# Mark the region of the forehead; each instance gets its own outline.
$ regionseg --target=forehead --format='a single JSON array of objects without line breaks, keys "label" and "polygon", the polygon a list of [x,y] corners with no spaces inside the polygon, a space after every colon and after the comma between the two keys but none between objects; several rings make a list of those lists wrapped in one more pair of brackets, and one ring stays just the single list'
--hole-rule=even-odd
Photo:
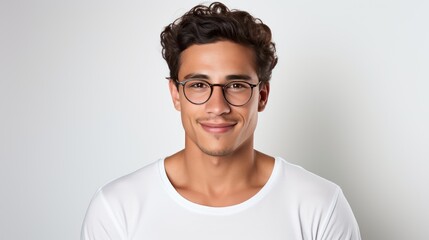
[{"label": "forehead", "polygon": [[183,77],[190,74],[204,74],[212,78],[221,78],[228,75],[235,74],[243,74],[251,76],[253,78],[257,78],[255,64],[255,55],[252,49],[246,46],[229,41],[218,41],[218,42],[206,44],[195,44],[184,50],[181,54],[179,69],[179,79],[183,80]]}]

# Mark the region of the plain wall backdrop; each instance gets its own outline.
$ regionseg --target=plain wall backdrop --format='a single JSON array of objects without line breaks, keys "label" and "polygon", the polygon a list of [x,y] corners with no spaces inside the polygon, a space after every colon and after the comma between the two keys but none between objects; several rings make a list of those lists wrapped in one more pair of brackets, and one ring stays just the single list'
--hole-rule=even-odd
[{"label": "plain wall backdrop", "polygon": [[[0,239],[70,240],[79,238],[82,221],[91,198],[98,188],[108,182],[182,148],[184,136],[179,114],[172,105],[165,76],[169,75],[167,64],[162,60],[159,35],[164,27],[200,1],[112,1],[0,0]],[[381,0],[343,1],[337,0],[309,1],[234,1],[224,1],[231,8],[247,10],[271,27],[278,51],[279,62],[273,73],[268,107],[260,116],[256,136],[256,148],[272,155],[278,155],[340,185],[352,207],[361,229],[363,240],[429,239],[428,208],[429,196],[429,46],[429,5],[427,1],[395,1]]]}]

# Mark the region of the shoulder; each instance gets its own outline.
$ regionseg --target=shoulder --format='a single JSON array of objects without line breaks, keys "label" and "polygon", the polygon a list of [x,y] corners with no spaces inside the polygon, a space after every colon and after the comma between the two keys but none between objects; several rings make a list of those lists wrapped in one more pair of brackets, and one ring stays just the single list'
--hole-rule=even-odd
[{"label": "shoulder", "polygon": [[82,226],[81,239],[91,239],[95,236],[99,239],[124,239],[128,230],[126,226],[134,219],[138,219],[138,217],[145,205],[150,201],[149,198],[157,195],[160,191],[158,186],[159,182],[159,164],[161,159],[148,165],[134,172],[114,180],[106,184],[97,191],[92,199],[85,216],[84,222]]},{"label": "shoulder", "polygon": [[157,160],[133,172],[113,180],[109,182],[100,188],[98,192],[102,193],[103,197],[108,198],[125,196],[129,197],[133,195],[141,193],[142,191],[146,191],[152,188],[157,184],[159,177],[159,164],[161,160]]},{"label": "shoulder", "polygon": [[294,202],[299,203],[299,205],[308,209],[317,208],[321,207],[327,209],[331,207],[342,192],[338,185],[307,170],[297,165],[288,162],[282,158],[276,157],[277,171],[276,187],[278,188],[278,192],[285,198]]},{"label": "shoulder", "polygon": [[[84,229],[86,232],[91,231],[95,231],[100,224],[107,226],[113,226],[108,229],[118,229],[118,226],[125,226],[127,221],[123,216],[136,216],[152,198],[158,196],[162,188],[159,186],[161,181],[159,171],[160,159],[143,167],[131,173],[116,179],[99,188],[97,192],[95,193],[87,210],[84,222]],[[122,232],[125,230],[121,229],[117,232]]]},{"label": "shoulder", "polygon": [[[281,158],[276,158],[276,163],[278,163],[278,177],[276,183],[277,193],[276,197],[281,199],[288,203],[287,207],[293,209],[299,217],[299,222],[304,226],[317,226],[323,239],[360,239],[359,229],[352,211],[340,187],[336,184],[309,171],[299,166],[289,163]],[[308,232],[313,232],[314,229],[308,229]]]},{"label": "shoulder", "polygon": [[[123,210],[135,208],[146,202],[148,197],[160,191],[161,187],[160,188],[161,183],[159,171],[160,159],[147,165],[133,172],[113,180],[98,189],[98,190],[94,195],[90,205],[90,208],[95,205],[104,205],[109,208]],[[124,208],[120,206],[128,206]]]},{"label": "shoulder", "polygon": [[282,158],[278,157],[276,159],[276,163],[278,163],[279,178],[285,186],[294,190],[301,190],[304,192],[314,192],[318,193],[331,192],[336,192],[339,188],[339,186],[331,181],[326,179],[311,172],[307,170],[302,167],[288,162]]}]

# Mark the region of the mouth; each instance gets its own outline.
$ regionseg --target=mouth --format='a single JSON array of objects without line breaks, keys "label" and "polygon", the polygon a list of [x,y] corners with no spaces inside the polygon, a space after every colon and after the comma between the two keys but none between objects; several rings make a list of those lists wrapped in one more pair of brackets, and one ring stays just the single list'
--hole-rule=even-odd
[{"label": "mouth", "polygon": [[223,123],[202,122],[201,122],[199,122],[202,128],[206,131],[210,133],[225,133],[231,130],[236,124],[236,123],[229,122]]}]

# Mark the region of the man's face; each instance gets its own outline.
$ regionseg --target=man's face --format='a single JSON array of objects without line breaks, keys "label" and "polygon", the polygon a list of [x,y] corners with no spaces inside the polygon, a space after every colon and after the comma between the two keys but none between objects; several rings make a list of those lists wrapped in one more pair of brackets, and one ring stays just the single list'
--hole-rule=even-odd
[{"label": "man's face", "polygon": [[[258,112],[263,110],[267,101],[269,90],[269,84],[263,84],[253,89],[253,95],[249,102],[239,107],[229,105],[224,98],[221,87],[213,87],[213,92],[210,98],[206,103],[199,105],[192,104],[185,98],[182,85],[177,91],[175,84],[170,80],[170,89],[175,107],[181,113],[182,123],[185,130],[185,143],[187,149],[199,151],[212,156],[226,156],[238,151],[247,147],[253,148],[253,135],[257,122]],[[238,80],[246,81],[252,84],[257,84],[259,80],[256,73],[254,52],[249,48],[229,41],[219,41],[214,43],[197,45],[193,45],[182,52],[180,61],[179,78],[180,83],[186,79],[193,78],[204,79],[213,84],[224,84],[231,81]]]}]

